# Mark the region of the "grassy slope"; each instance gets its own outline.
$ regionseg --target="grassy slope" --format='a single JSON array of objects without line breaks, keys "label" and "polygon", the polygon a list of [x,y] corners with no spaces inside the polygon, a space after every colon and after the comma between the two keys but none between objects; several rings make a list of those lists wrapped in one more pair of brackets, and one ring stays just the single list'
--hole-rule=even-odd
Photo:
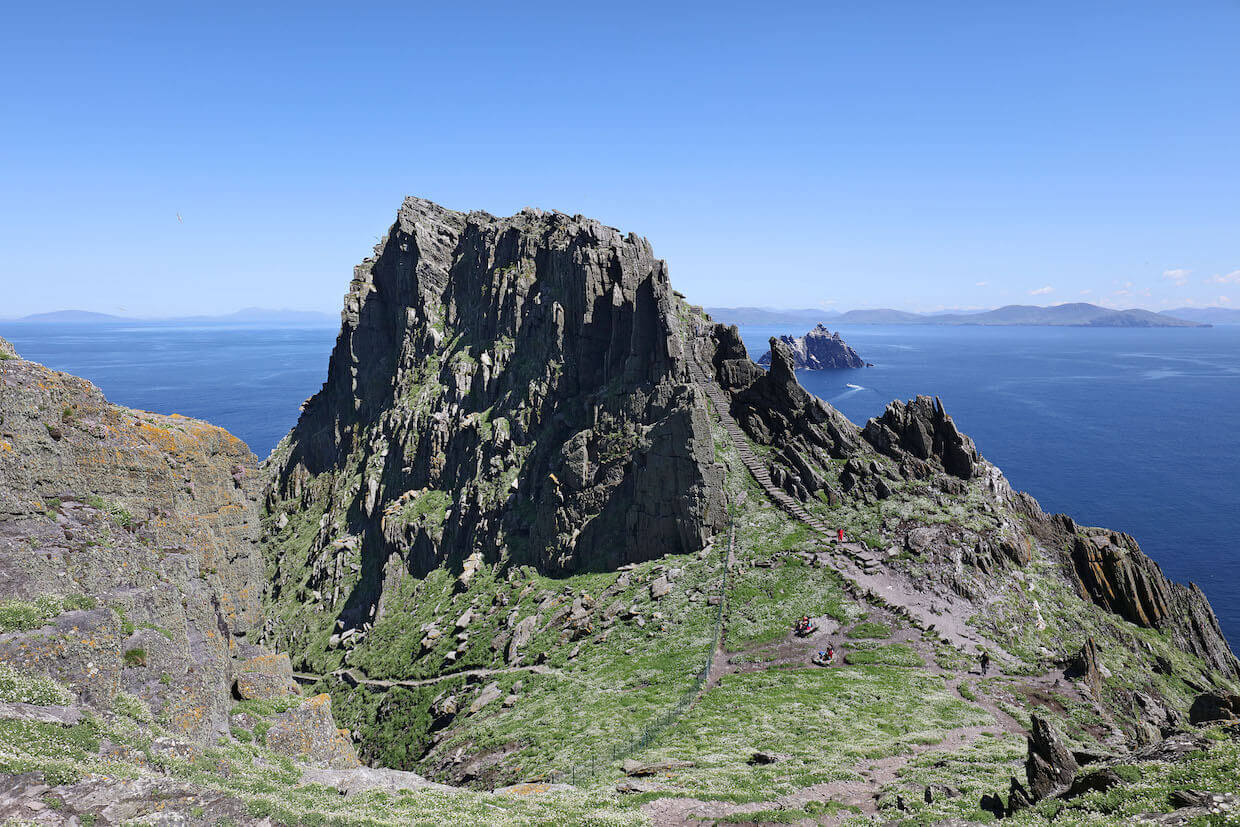
[{"label": "grassy slope", "polygon": [[[737,568],[731,574],[727,605],[725,651],[750,669],[725,676],[638,757],[691,759],[696,765],[660,781],[663,794],[732,801],[766,801],[805,785],[857,778],[867,763],[898,755],[907,759],[879,802],[891,817],[897,791],[917,800],[906,817],[926,822],[950,816],[987,819],[976,805],[981,793],[1006,789],[1008,775],[1022,776],[1023,738],[1002,731],[988,708],[998,708],[1022,725],[1034,710],[1051,717],[1076,745],[1096,748],[1104,728],[1132,723],[1068,691],[1029,693],[1022,676],[1046,674],[1091,633],[1098,640],[1108,670],[1106,707],[1118,707],[1124,689],[1151,689],[1185,707],[1193,691],[1180,679],[1150,673],[1152,657],[1165,656],[1186,676],[1202,672],[1202,665],[1155,631],[1143,630],[1105,613],[1071,593],[1046,555],[1036,550],[1031,566],[985,583],[992,598],[972,621],[1017,658],[1002,675],[964,682],[957,692],[940,673],[966,670],[971,661],[925,635],[919,653],[907,642],[887,642],[879,629],[899,622],[848,596],[838,574],[802,564],[795,552],[813,550],[816,538],[765,501],[718,429],[715,453],[728,466],[727,485],[735,511]],[[360,734],[362,752],[391,765],[437,775],[455,752],[497,763],[479,779],[489,785],[572,772],[590,793],[608,801],[619,772],[613,751],[627,749],[648,723],[683,699],[711,646],[714,609],[705,599],[722,577],[722,541],[710,555],[646,563],[630,574],[631,585],[617,591],[616,572],[550,579],[526,569],[509,572],[485,567],[463,592],[445,570],[402,581],[366,642],[348,654],[348,663],[373,677],[424,678],[472,668],[504,668],[505,661],[489,640],[520,619],[538,613],[539,627],[521,662],[544,661],[553,673],[508,672],[470,682],[458,675],[427,687],[379,691],[328,684],[340,722]],[[819,512],[874,548],[887,548],[898,525],[909,522],[956,527],[969,535],[1011,531],[1013,522],[978,483],[954,498],[895,483],[895,495],[881,504],[814,505]],[[834,618],[849,635],[850,665],[826,671],[784,663],[772,654],[786,638],[789,621],[800,614]],[[425,622],[446,627],[469,605],[480,610],[467,655],[450,664],[451,633],[428,652],[417,654]],[[463,711],[443,731],[433,732],[436,706],[451,695],[465,711],[491,679],[504,697],[520,682],[510,705],[493,702],[475,712]],[[592,633],[575,640],[554,614],[582,593],[597,599]],[[307,659],[324,673],[344,663],[342,651],[327,652],[322,618],[308,618]],[[684,571],[670,596],[656,603],[647,590],[655,565]],[[915,792],[930,781],[949,783],[965,794],[925,806]],[[946,752],[936,747],[952,729],[984,725],[995,729]],[[615,600],[636,609],[646,626],[625,619],[605,626],[600,610]],[[789,762],[761,769],[746,763],[755,748],[789,754]],[[906,551],[892,561],[916,577],[924,562]],[[296,522],[281,535],[306,537]],[[623,800],[628,807],[649,799],[648,795]],[[313,528],[320,515],[301,518]],[[1026,819],[1050,817],[1040,809]]]}]

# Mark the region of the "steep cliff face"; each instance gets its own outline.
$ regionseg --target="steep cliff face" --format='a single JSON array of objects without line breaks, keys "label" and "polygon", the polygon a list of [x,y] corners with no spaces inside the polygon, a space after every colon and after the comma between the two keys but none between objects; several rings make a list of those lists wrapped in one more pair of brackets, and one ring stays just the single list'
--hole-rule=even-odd
[{"label": "steep cliff face", "polygon": [[[354,627],[375,618],[385,586],[405,572],[423,574],[439,565],[502,559],[551,573],[604,568],[700,548],[724,520],[720,470],[713,458],[702,396],[687,379],[677,311],[664,263],[654,258],[648,242],[583,218],[531,210],[503,219],[480,213],[457,213],[418,199],[407,199],[375,255],[356,268],[325,385],[305,406],[297,426],[273,455],[267,504],[276,538],[298,565],[274,561],[273,600],[319,602]],[[289,525],[309,511],[318,522],[315,526]]]},{"label": "steep cliff face", "polygon": [[[793,358],[793,366],[797,369],[819,370],[828,369],[852,369],[865,367],[866,363],[853,348],[846,344],[838,332],[833,333],[820,323],[802,337],[781,336],[780,340],[789,347]],[[770,366],[772,357],[772,350],[767,350],[758,361],[759,365]]]},{"label": "steep cliff face", "polygon": [[183,417],[154,415],[109,404],[97,388],[86,381],[27,362],[12,356],[0,362],[0,598],[9,611],[0,641],[0,662],[21,670],[43,673],[66,684],[83,703],[107,710],[122,691],[147,703],[178,737],[208,740],[226,731],[235,659],[258,650],[248,643],[260,621],[263,570],[258,547],[258,482],[254,457],[243,443],[217,427]]},{"label": "steep cliff face", "polygon": [[1205,596],[1194,583],[1187,586],[1170,581],[1155,562],[1141,552],[1135,540],[1128,535],[1097,529],[1080,529],[1072,535],[1070,558],[1080,589],[1096,604],[1139,626],[1170,631],[1179,645],[1226,674],[1240,676],[1236,661],[1224,639],[1217,619]]}]

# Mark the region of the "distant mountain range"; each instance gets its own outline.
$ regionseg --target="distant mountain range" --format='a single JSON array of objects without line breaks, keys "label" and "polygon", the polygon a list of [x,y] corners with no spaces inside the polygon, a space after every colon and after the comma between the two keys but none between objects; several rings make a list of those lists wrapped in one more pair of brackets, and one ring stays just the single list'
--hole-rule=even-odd
[{"label": "distant mountain range", "polygon": [[290,327],[309,326],[338,326],[340,322],[339,315],[325,312],[258,308],[252,307],[221,315],[203,315],[172,317],[127,317],[82,310],[65,310],[35,314],[8,320],[26,323],[101,325],[134,324],[207,324]]},{"label": "distant mountain range", "polygon": [[1174,317],[1206,324],[1219,325],[1240,324],[1240,309],[1211,306],[1209,307],[1186,307],[1164,311],[1162,314]]},{"label": "distant mountain range", "polygon": [[[1002,325],[1119,327],[1191,327],[1240,324],[1240,309],[1217,307],[1185,307],[1157,313],[1141,309],[1113,310],[1086,303],[1075,303],[1050,306],[1011,305],[992,310],[963,309],[924,314],[892,309],[861,309],[844,312],[821,309],[780,309],[753,307],[706,307],[706,311],[716,320],[737,325],[805,325],[807,329],[820,321],[835,324]],[[340,322],[338,313],[250,307],[227,314],[168,317],[128,317],[82,310],[65,310],[35,314],[6,320],[27,323],[92,324],[204,324],[306,327],[337,327]]]},{"label": "distant mountain range", "polygon": [[1011,305],[988,311],[959,311],[922,314],[890,309],[868,309],[843,312],[806,309],[780,310],[764,308],[705,308],[714,319],[731,324],[797,324],[809,322],[827,321],[836,324],[1028,326],[1141,327],[1204,327],[1220,323],[1240,323],[1240,311],[1223,308],[1201,308],[1159,313],[1141,309],[1114,310],[1087,303],[1072,303],[1050,306]]}]

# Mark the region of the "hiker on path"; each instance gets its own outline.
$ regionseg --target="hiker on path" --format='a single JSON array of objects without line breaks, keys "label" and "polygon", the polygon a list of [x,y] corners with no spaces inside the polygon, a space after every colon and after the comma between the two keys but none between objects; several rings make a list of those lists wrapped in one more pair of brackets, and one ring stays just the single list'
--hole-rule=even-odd
[{"label": "hiker on path", "polygon": [[838,542],[844,542],[844,532],[842,528],[838,528],[837,531]]},{"label": "hiker on path", "polygon": [[983,651],[980,657],[980,663],[981,673],[984,677],[987,674],[990,663],[990,657],[987,651]]}]

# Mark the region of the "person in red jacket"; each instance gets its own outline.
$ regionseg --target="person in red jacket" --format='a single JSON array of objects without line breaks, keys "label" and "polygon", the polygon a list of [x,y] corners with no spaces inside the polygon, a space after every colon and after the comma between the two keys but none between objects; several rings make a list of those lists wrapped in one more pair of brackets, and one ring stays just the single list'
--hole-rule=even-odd
[{"label": "person in red jacket", "polygon": [[843,542],[844,538],[844,532],[842,528],[838,528],[837,533],[838,541]]}]

